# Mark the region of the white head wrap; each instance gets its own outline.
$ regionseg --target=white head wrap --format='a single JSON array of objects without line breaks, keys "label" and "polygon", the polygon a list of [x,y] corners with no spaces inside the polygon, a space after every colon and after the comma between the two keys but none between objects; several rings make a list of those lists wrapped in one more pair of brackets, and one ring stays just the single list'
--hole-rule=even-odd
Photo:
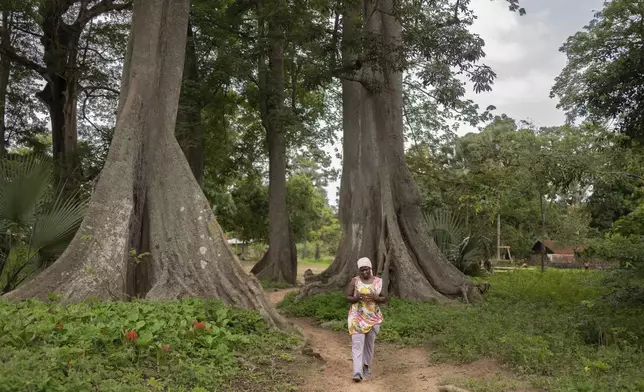
[{"label": "white head wrap", "polygon": [[365,257],[358,259],[357,264],[358,268],[367,267],[372,268],[372,265],[370,259],[366,257]]}]

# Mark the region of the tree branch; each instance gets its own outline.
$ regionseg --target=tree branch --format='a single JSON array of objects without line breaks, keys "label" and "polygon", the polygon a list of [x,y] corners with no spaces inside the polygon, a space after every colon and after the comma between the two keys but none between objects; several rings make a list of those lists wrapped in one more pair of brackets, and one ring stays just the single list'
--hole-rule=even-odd
[{"label": "tree branch", "polygon": [[86,87],[81,86],[81,89],[79,93],[82,92],[93,92],[97,90],[102,90],[111,92],[119,96],[120,92],[120,91],[110,87],[104,86],[84,86]]},{"label": "tree branch", "polygon": [[[441,104],[441,103],[439,99],[434,95],[428,91],[424,89],[413,83],[408,82],[403,80],[403,84],[408,86],[424,94],[429,98],[433,99],[437,101],[437,103]],[[442,104],[442,105],[448,109],[453,111],[459,114],[464,114],[463,111],[456,108],[455,105],[449,105],[454,107],[450,107],[444,104]]]},{"label": "tree branch", "polygon": [[46,77],[47,69],[39,64],[27,58],[16,53],[15,50],[7,45],[0,45],[0,55],[7,56],[10,60],[15,62],[21,65],[38,73],[44,77]]},{"label": "tree branch", "polygon": [[82,7],[77,19],[75,22],[76,25],[83,26],[96,17],[109,12],[116,11],[120,11],[127,10],[131,9],[133,5],[133,1],[129,0],[123,3],[114,4],[114,0],[103,0],[98,3],[89,9]]},{"label": "tree branch", "polygon": [[18,26],[16,23],[11,23],[11,28],[14,30],[19,31],[24,33],[35,37],[40,39],[41,37],[42,39],[43,35],[37,33],[23,28]]},{"label": "tree branch", "polygon": [[89,94],[86,94],[85,98],[83,101],[81,113],[82,113],[83,117],[95,130],[99,132],[101,131],[99,127],[94,124],[89,118],[86,113],[87,101],[89,100],[90,96]]},{"label": "tree branch", "polygon": [[345,65],[339,68],[331,70],[331,75],[338,78],[352,81],[361,82],[360,78],[356,77],[356,73],[361,69],[363,64],[361,60],[359,58],[350,64]]}]

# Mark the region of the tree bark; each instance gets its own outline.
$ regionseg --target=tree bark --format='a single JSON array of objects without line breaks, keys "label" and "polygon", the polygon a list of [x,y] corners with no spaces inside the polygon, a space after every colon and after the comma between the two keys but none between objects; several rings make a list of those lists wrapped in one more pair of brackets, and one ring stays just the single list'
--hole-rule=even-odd
[{"label": "tree bark", "polygon": [[132,28],[124,68],[116,127],[109,154],[93,195],[88,212],[75,237],[62,256],[50,268],[6,296],[12,299],[45,298],[53,292],[65,303],[93,297],[105,300],[122,300],[138,294],[149,299],[171,299],[187,297],[219,298],[225,303],[258,310],[271,325],[286,326],[284,319],[267,303],[257,279],[245,273],[228,244],[174,136],[175,126],[185,53],[189,0],[136,0],[134,6]]},{"label": "tree bark", "polygon": [[[260,279],[268,281],[295,284],[297,277],[297,253],[292,229],[289,218],[286,200],[286,109],[284,103],[285,84],[284,69],[284,55],[285,35],[284,28],[280,20],[281,15],[278,11],[272,10],[268,25],[268,41],[270,45],[268,71],[266,71],[261,57],[259,63],[261,100],[265,101],[261,110],[267,137],[269,160],[269,248],[265,255],[250,271]],[[260,16],[262,11],[261,2],[258,6]],[[276,7],[282,7],[277,3]]]},{"label": "tree bark", "polygon": [[[8,88],[11,64],[8,57],[4,55],[0,55],[0,159],[5,155],[6,147],[5,139],[6,137],[6,96]],[[10,34],[9,20],[10,12],[6,10],[2,12],[2,26],[0,32],[0,45],[5,46],[9,46]]]},{"label": "tree bark", "polygon": [[177,118],[177,124],[176,135],[179,143],[185,155],[194,176],[201,187],[203,188],[204,180],[204,135],[201,124],[201,110],[202,106],[200,97],[199,86],[198,62],[192,28],[189,23],[187,34],[187,42],[182,87]]},{"label": "tree bark", "polygon": [[[362,83],[343,79],[343,129],[344,133],[343,166],[340,195],[340,218],[343,236],[334,262],[326,271],[307,280],[307,285],[300,291],[300,297],[345,287],[350,278],[357,274],[356,260],[361,257],[370,257],[375,273],[383,277],[383,290],[387,293],[410,299],[445,301],[449,298],[462,297],[466,300],[480,299],[480,291],[471,281],[446,259],[434,242],[423,218],[420,193],[405,163],[402,113],[402,73],[389,69],[380,69],[364,63],[358,76]],[[385,48],[402,45],[402,25],[393,17],[393,0],[382,0],[376,8],[376,0],[365,0],[362,12],[366,16],[363,28],[370,36],[380,37]],[[358,26],[345,22],[343,38],[343,62],[347,65],[355,62],[356,58],[350,43],[357,42]],[[361,11],[355,6],[345,11],[344,21],[356,20],[355,14]],[[394,53],[390,53],[387,60],[395,64]]]},{"label": "tree bark", "polygon": [[45,78],[47,82],[43,90],[36,95],[46,105],[49,111],[52,131],[53,156],[57,171],[62,181],[66,181],[66,187],[73,188],[75,183],[73,173],[77,166],[77,160],[75,156],[77,147],[77,102],[80,73],[78,69],[78,52],[81,34],[84,26],[66,24],[61,17],[68,6],[44,2],[39,9],[42,20],[41,25],[44,34],[41,39],[44,49],[43,59],[45,64],[46,72]]}]

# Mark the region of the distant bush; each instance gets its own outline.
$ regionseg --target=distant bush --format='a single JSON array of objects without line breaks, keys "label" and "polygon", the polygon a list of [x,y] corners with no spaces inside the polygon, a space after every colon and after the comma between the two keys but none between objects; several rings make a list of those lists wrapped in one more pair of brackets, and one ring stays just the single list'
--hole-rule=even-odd
[{"label": "distant bush", "polygon": [[[160,302],[141,301],[127,302],[97,302],[63,306],[34,301],[11,304],[0,302],[0,392],[47,391],[209,391],[225,389],[236,390],[264,390],[246,384],[263,382],[272,377],[270,366],[254,373],[248,370],[247,364],[278,363],[289,358],[288,350],[299,341],[296,337],[269,330],[258,313],[227,308],[218,302],[194,300]],[[238,360],[244,356],[244,365]],[[272,383],[280,382],[273,378]]]},{"label": "distant bush", "polygon": [[[433,350],[431,358],[438,361],[468,362],[484,357],[494,358],[510,366],[530,379],[537,389],[551,391],[644,391],[644,379],[640,377],[644,356],[644,308],[608,307],[603,305],[602,298],[610,290],[602,285],[606,273],[597,271],[551,270],[544,273],[528,269],[496,274],[488,278],[492,288],[485,302],[475,306],[461,304],[441,305],[392,298],[389,304],[382,307],[385,319],[379,340],[418,346],[427,346]],[[329,293],[294,302],[294,294],[287,296],[280,307],[292,315],[313,316],[325,321],[346,321],[348,306],[341,293]]]},{"label": "distant bush", "polygon": [[635,235],[623,236],[619,234],[609,234],[602,238],[593,240],[583,252],[583,256],[610,261],[619,265],[619,269],[615,270],[609,275],[604,283],[611,290],[605,299],[610,303],[616,302],[621,304],[644,305],[644,236]]},{"label": "distant bush", "polygon": [[644,273],[644,236],[634,235],[628,236],[624,236],[617,234],[610,234],[602,238],[594,239],[590,241],[582,253],[582,256],[610,261],[619,262],[622,268],[633,269],[640,273]]}]

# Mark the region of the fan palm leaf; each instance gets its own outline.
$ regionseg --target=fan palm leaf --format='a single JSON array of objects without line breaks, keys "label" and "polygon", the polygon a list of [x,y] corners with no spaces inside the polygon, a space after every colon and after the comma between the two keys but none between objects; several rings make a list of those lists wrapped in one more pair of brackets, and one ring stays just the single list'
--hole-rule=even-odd
[{"label": "fan palm leaf", "polygon": [[30,237],[30,246],[33,250],[38,252],[39,261],[45,264],[61,255],[71,240],[82,221],[87,207],[87,200],[79,197],[77,193],[64,198],[61,191],[51,204],[47,204],[43,210],[37,214]]},{"label": "fan palm leaf", "polygon": [[453,244],[457,244],[463,241],[467,234],[465,229],[458,216],[457,216],[448,210],[438,210],[433,213],[425,216],[430,229],[433,234],[435,242],[442,251],[448,251],[448,247]]},{"label": "fan palm leaf", "polygon": [[46,159],[35,156],[29,156],[24,158],[0,161],[0,220],[11,225],[25,226],[33,224],[38,207],[44,196],[53,183],[53,175],[51,169],[51,163]]},{"label": "fan palm leaf", "polygon": [[425,216],[428,225],[434,240],[438,247],[453,264],[460,270],[464,272],[469,271],[475,272],[473,266],[478,266],[478,261],[486,257],[486,249],[485,238],[468,233],[459,217],[447,210],[438,210],[433,213]]},{"label": "fan palm leaf", "polygon": [[60,256],[74,235],[82,220],[87,206],[87,199],[79,197],[79,194],[66,195],[60,190],[55,190],[51,160],[36,156],[28,156],[8,160],[0,161],[0,284],[4,285],[4,289],[11,288],[35,271],[47,266],[49,262]]}]

